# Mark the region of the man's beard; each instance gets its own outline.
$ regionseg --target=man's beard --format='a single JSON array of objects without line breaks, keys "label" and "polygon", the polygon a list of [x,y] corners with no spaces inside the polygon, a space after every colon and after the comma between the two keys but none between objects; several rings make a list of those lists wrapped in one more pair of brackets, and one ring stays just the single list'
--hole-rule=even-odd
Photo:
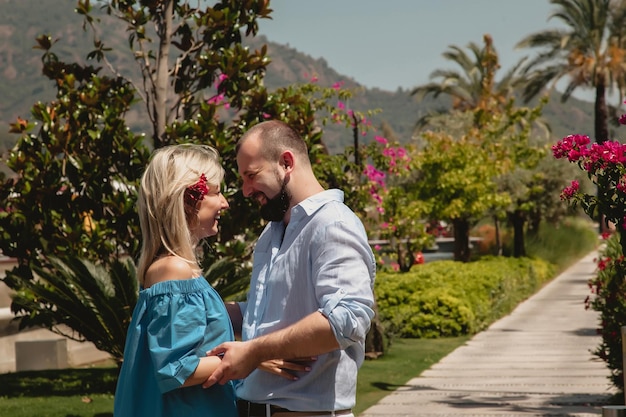
[{"label": "man's beard", "polygon": [[287,181],[285,177],[282,181],[281,189],[275,197],[268,199],[265,204],[261,206],[260,213],[262,218],[267,221],[282,221],[289,208],[291,197],[286,189]]}]

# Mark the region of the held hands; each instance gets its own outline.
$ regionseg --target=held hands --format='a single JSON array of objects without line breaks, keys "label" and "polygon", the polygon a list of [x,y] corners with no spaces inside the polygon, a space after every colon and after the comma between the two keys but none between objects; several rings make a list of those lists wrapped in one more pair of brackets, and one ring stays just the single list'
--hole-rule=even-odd
[{"label": "held hands", "polygon": [[207,356],[222,356],[221,362],[212,374],[202,385],[205,389],[217,383],[224,385],[230,380],[246,378],[261,362],[255,358],[249,342],[227,342],[221,344],[207,352]]},{"label": "held hands", "polygon": [[303,358],[297,358],[290,360],[274,359],[261,362],[256,358],[251,342],[227,342],[218,346],[207,352],[207,356],[222,356],[221,362],[213,373],[202,385],[205,389],[217,383],[224,384],[231,380],[244,378],[257,368],[290,380],[296,380],[299,378],[292,372],[306,372],[310,370],[310,363],[317,359],[313,357]]},{"label": "held hands", "polygon": [[294,374],[297,372],[307,372],[311,370],[310,363],[316,360],[315,356],[307,358],[296,358],[288,361],[283,359],[275,359],[262,362],[257,368],[261,370],[287,379],[293,381],[300,379]]}]

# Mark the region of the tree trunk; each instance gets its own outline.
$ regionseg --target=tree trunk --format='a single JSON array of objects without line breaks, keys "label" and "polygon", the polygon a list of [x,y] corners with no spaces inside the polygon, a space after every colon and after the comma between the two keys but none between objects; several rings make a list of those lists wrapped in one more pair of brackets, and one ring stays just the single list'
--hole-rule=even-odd
[{"label": "tree trunk", "polygon": [[494,216],[495,235],[496,255],[498,256],[502,256],[502,244],[501,239],[500,224],[499,220],[497,216]]},{"label": "tree trunk", "polygon": [[524,227],[526,220],[524,214],[520,210],[516,210],[508,214],[509,220],[510,221],[514,231],[514,240],[513,257],[518,258],[526,256],[524,233]]},{"label": "tree trunk", "polygon": [[527,231],[527,235],[533,237],[533,236],[537,236],[540,228],[541,222],[542,221],[541,214],[538,212],[532,212],[531,215],[530,219],[528,220],[529,224],[529,227]]},{"label": "tree trunk", "polygon": [[605,93],[606,89],[604,80],[599,80],[596,85],[596,94],[594,106],[594,127],[595,139],[597,143],[601,143],[607,140],[609,136],[608,125],[608,109],[607,109]]},{"label": "tree trunk", "polygon": [[463,218],[453,219],[454,237],[454,258],[456,261],[467,262],[470,260],[469,235],[469,230],[470,228],[468,220]]},{"label": "tree trunk", "polygon": [[623,227],[619,227],[622,225],[618,225],[618,226],[620,229],[620,243],[622,251],[622,255],[626,256],[626,229],[625,231]]},{"label": "tree trunk", "polygon": [[358,127],[359,125],[355,113],[352,113],[353,123],[353,135],[354,157],[354,161],[356,166],[360,168],[361,161],[360,160],[359,137],[359,131]]},{"label": "tree trunk", "polygon": [[365,356],[369,359],[375,359],[383,355],[385,351],[384,332],[383,326],[379,318],[377,303],[375,302],[373,307],[375,315],[372,320],[370,330],[366,336],[365,347]]},{"label": "tree trunk", "polygon": [[[604,79],[599,79],[596,83],[596,94],[594,106],[594,127],[595,139],[597,143],[603,143],[609,138],[608,125],[608,109],[607,109],[605,93],[606,89]],[[605,220],[605,216],[601,213],[598,213],[598,218],[593,220],[597,220],[599,224],[599,233],[604,233],[609,231]],[[600,190],[598,189],[596,194],[600,195]]]},{"label": "tree trunk", "polygon": [[159,41],[159,47],[156,65],[156,78],[154,82],[154,95],[153,108],[155,124],[154,141],[155,148],[158,148],[166,144],[164,135],[167,121],[167,97],[169,81],[169,52],[172,35],[172,21],[174,10],[174,0],[165,0],[165,5],[161,21],[161,25],[158,29]]}]

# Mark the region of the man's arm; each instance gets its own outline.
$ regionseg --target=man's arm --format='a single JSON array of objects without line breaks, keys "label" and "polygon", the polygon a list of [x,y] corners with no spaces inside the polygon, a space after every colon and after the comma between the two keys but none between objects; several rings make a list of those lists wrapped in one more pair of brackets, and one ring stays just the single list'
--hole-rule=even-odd
[{"label": "man's arm", "polygon": [[319,312],[314,312],[295,323],[281,330],[261,336],[253,340],[254,344],[254,352],[263,360],[279,358],[290,358],[307,357],[321,355],[340,348],[329,321],[324,315]]},{"label": "man's arm", "polygon": [[305,357],[312,357],[330,352],[339,348],[335,335],[327,318],[318,311],[307,316],[295,323],[281,330],[244,342],[229,342],[221,344],[207,353],[209,355],[216,355],[223,354],[222,362],[202,386],[206,388],[216,383],[224,384],[230,380],[237,379],[243,379],[263,362],[271,359],[284,358],[289,359]]}]

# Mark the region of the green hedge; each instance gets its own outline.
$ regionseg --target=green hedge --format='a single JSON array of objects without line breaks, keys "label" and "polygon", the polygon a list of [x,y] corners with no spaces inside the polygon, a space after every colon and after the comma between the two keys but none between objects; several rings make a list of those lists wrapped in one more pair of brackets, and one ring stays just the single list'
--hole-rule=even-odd
[{"label": "green hedge", "polygon": [[533,294],[555,275],[555,266],[541,259],[495,257],[489,256],[474,262],[464,263],[449,261],[441,261],[415,266],[408,273],[378,272],[375,288],[380,317],[389,332],[396,336],[408,338],[426,338],[449,337],[473,334],[484,329],[496,320],[511,312],[519,303]]}]

